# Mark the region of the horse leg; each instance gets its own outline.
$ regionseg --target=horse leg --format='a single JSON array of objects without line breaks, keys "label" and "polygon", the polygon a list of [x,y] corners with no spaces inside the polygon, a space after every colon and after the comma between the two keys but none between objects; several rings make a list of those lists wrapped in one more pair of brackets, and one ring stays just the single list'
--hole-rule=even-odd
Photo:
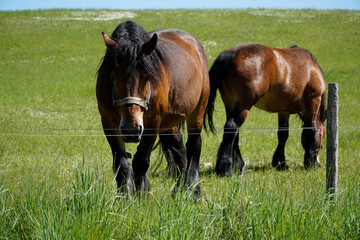
[{"label": "horse leg", "polygon": [[102,119],[103,129],[108,142],[111,148],[113,157],[113,169],[115,176],[115,180],[116,178],[118,192],[126,195],[131,187],[132,179],[132,172],[130,164],[127,159],[129,154],[125,150],[125,144],[119,136],[120,134],[117,129],[116,124],[110,124],[104,119]]},{"label": "horse leg", "polygon": [[317,114],[319,110],[321,102],[321,96],[317,96],[319,97],[314,97],[307,99],[306,104],[307,108],[305,108],[303,116],[303,120],[304,122],[302,136],[301,140],[303,147],[305,151],[304,158],[304,166],[306,170],[312,167],[320,167],[320,164],[317,158],[316,149],[316,132],[318,128],[316,122],[317,118]]},{"label": "horse leg", "polygon": [[186,167],[186,151],[183,143],[182,136],[178,128],[175,127],[169,131],[164,132],[164,134],[159,135],[163,150],[169,166],[169,173],[173,175],[177,180],[177,187],[185,182],[184,178]]},{"label": "horse leg", "polygon": [[186,144],[187,160],[187,165],[188,183],[189,187],[195,192],[193,192],[195,200],[199,199],[200,193],[200,181],[199,166],[201,151],[202,142],[201,135],[201,129],[199,129],[195,130],[188,127],[188,139]]},{"label": "horse leg", "polygon": [[146,191],[150,190],[150,185],[148,175],[148,171],[150,164],[150,157],[151,151],[156,139],[156,135],[154,134],[148,134],[148,136],[143,136],[137,148],[137,152],[135,154],[133,159],[132,164],[134,175],[134,180],[136,192],[142,190]]},{"label": "horse leg", "polygon": [[289,117],[290,117],[289,113],[279,113],[278,116],[278,134],[277,132],[278,140],[278,144],[272,160],[272,166],[278,170],[285,170],[289,168],[286,164],[285,159],[285,145],[289,135]]},{"label": "horse leg", "polygon": [[203,123],[203,118],[207,102],[203,102],[198,105],[198,107],[186,121],[187,125],[188,139],[186,144],[187,162],[187,179],[189,188],[193,191],[193,196],[196,201],[200,196],[200,178],[199,167],[201,151],[202,143],[202,139],[201,134]]},{"label": "horse leg", "polygon": [[320,167],[320,163],[317,159],[316,150],[316,133],[315,126],[316,126],[313,121],[307,121],[305,120],[304,122],[302,136],[302,144],[305,151],[304,158],[304,165],[305,169],[308,169],[314,167]]},{"label": "horse leg", "polygon": [[233,143],[233,164],[235,168],[236,171],[239,171],[240,174],[244,174],[245,170],[245,163],[243,159],[242,158],[239,146],[239,131],[236,135],[235,139]]},{"label": "horse leg", "polygon": [[[249,111],[250,110],[244,109],[239,111],[235,110],[231,113],[227,112],[227,120],[224,126],[224,130],[223,139],[220,145],[217,156],[217,160],[215,169],[216,173],[223,176],[227,176],[231,175],[231,172],[233,164],[233,154],[238,152],[240,157],[236,159],[239,160],[238,165],[243,167],[245,167],[245,163],[241,157],[240,150],[238,147],[238,132],[239,128],[245,121]],[[235,150],[233,149],[235,144]]]}]

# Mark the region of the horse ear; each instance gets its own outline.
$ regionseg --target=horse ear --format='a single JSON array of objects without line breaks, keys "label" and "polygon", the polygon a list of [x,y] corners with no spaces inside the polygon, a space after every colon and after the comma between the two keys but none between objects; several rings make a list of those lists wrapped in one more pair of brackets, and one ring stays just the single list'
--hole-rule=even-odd
[{"label": "horse ear", "polygon": [[145,55],[149,55],[155,48],[157,43],[157,39],[158,39],[156,32],[152,37],[151,39],[144,43],[142,47],[142,51]]},{"label": "horse ear", "polygon": [[110,51],[117,47],[117,44],[109,37],[103,32],[102,33],[102,34],[104,38],[105,44]]}]

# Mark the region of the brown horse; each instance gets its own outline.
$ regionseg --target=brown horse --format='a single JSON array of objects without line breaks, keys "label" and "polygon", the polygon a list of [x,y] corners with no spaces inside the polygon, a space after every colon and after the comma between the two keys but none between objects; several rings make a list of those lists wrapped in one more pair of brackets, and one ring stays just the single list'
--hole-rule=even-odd
[{"label": "brown horse", "polygon": [[325,93],[326,87],[321,68],[311,53],[304,49],[293,46],[287,49],[279,49],[253,44],[241,44],[222,52],[217,58],[209,72],[210,78],[210,93],[209,102],[206,112],[210,128],[214,129],[212,117],[217,88],[219,89],[226,111],[226,120],[222,142],[218,151],[216,167],[216,172],[221,175],[231,174],[231,170],[234,164],[240,172],[244,171],[245,164],[242,158],[238,144],[239,138],[238,128],[244,123],[252,105],[267,112],[278,113],[278,145],[272,160],[272,165],[279,170],[288,168],[285,162],[285,144],[288,137],[289,118],[290,114],[298,113],[303,122],[302,143],[305,150],[304,165],[306,169],[313,166],[320,166],[317,156],[321,147],[322,137],[324,133],[323,124],[326,118],[325,101]]},{"label": "brown horse", "polygon": [[[147,32],[136,23],[128,21],[119,25],[114,31],[111,38],[103,33],[104,40],[107,47],[106,53],[98,72],[96,91],[98,106],[105,135],[111,148],[113,156],[113,166],[119,191],[124,192],[128,191],[127,184],[133,179],[136,190],[149,189],[149,184],[147,172],[150,164],[150,155],[155,141],[158,135],[169,164],[174,163],[178,173],[177,187],[185,178],[185,174],[188,174],[188,184],[194,188],[194,196],[198,197],[200,192],[199,173],[199,161],[201,150],[201,132],[210,89],[208,73],[207,60],[203,47],[195,37],[184,31],[175,29]],[[132,162],[132,171],[128,160],[131,156],[125,149],[125,142],[140,142]],[[186,120],[188,132],[188,139],[185,149],[180,131],[177,126]]]}]

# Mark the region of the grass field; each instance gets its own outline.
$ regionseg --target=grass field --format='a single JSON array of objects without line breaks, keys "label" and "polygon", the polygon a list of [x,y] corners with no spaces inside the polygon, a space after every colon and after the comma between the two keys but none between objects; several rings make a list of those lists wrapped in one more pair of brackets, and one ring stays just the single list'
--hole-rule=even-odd
[{"label": "grass field", "polygon": [[[71,10],[0,12],[0,195],[0,239],[264,239],[360,239],[360,233],[360,48],[360,11],[321,10],[247,9],[239,10],[84,11]],[[300,140],[302,124],[296,115],[290,118],[292,128],[286,149],[287,162],[290,167],[288,171],[279,172],[271,168],[271,159],[277,143],[276,131],[277,115],[252,109],[240,133],[240,148],[248,167],[245,176],[233,175],[224,179],[216,176],[211,169],[202,168],[202,198],[196,203],[185,193],[170,197],[174,181],[166,178],[165,163],[155,172],[159,151],[152,152],[151,179],[152,190],[140,198],[124,199],[117,195],[113,173],[111,152],[102,131],[95,95],[96,71],[106,49],[100,32],[111,33],[119,23],[126,20],[135,21],[148,31],[156,29],[179,28],[190,32],[204,44],[210,66],[221,51],[241,42],[255,43],[283,48],[296,44],[313,52],[323,69],[326,81],[339,83],[340,96],[339,117],[339,176],[337,205],[330,204],[325,194],[325,173],[326,151],[319,152],[323,168],[307,171],[303,167],[303,151]],[[204,135],[201,163],[209,162],[215,165],[215,157],[222,135]],[[215,124],[220,129],[224,123],[224,109],[219,96],[216,103]],[[128,151],[135,153],[136,145],[129,144]],[[322,145],[326,146],[326,137]]]}]

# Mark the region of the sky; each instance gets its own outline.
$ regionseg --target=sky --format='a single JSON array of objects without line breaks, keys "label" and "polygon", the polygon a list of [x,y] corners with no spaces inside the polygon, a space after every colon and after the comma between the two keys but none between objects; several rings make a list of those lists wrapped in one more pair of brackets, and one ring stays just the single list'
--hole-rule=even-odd
[{"label": "sky", "polygon": [[67,9],[120,9],[125,10],[148,9],[191,9],[195,8],[200,9],[225,8],[280,8],[301,9],[305,8],[316,9],[335,9],[360,10],[360,0],[270,0],[272,1],[266,0],[0,0],[0,11],[27,10],[50,9],[60,8]]}]

